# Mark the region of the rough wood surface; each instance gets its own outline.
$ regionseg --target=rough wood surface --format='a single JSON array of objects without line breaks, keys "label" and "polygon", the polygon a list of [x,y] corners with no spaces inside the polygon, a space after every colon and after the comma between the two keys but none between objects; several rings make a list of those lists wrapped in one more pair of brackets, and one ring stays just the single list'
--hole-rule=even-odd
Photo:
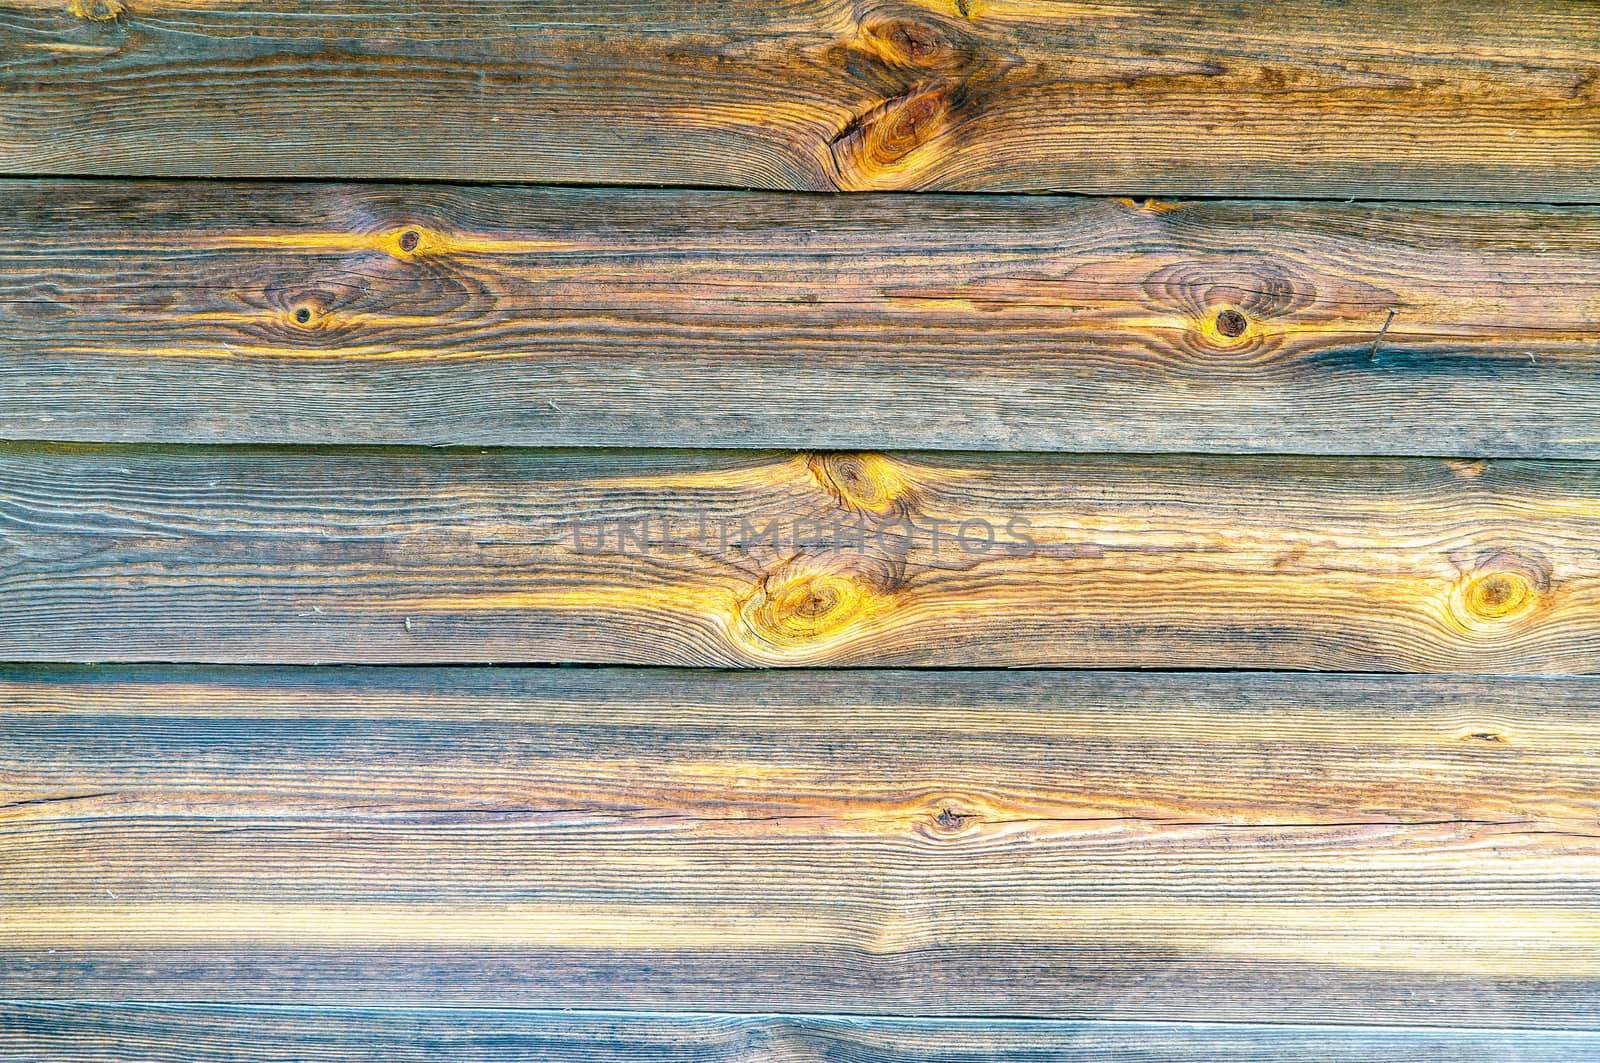
[{"label": "rough wood surface", "polygon": [[375,0],[8,0],[0,9],[0,168],[12,173],[421,177],[830,189],[913,188],[1400,197],[1594,201],[1600,191],[1600,13],[1570,0],[1353,2],[1252,0],[1226,5],[977,0],[775,2],[660,0],[644,12],[632,0],[415,0],[402,6]]},{"label": "rough wood surface", "polygon": [[1562,462],[739,452],[193,448],[13,444],[0,449],[0,659],[321,662],[561,661],[666,664],[1024,665],[1566,672],[1600,671],[1600,465]]},{"label": "rough wood surface", "polygon": [[10,669],[0,681],[0,999],[83,998],[782,1011],[877,1011],[924,1015],[1594,1027],[1600,998],[1600,784],[1594,753],[1600,679],[958,672],[711,673],[596,669]]},{"label": "rough wood surface", "polygon": [[899,1019],[839,1017],[553,1012],[521,1009],[187,1006],[0,1003],[0,1060],[61,1063],[435,1063],[526,1063],[760,1063],[837,1060],[859,1063],[1366,1063],[1459,1063],[1463,1060],[1537,1060],[1541,1063],[1591,1063],[1600,1052],[1600,1035],[1593,1032],[1118,1022]]},{"label": "rough wood surface", "polygon": [[97,441],[741,446],[1600,457],[1600,211],[1275,203],[1145,203],[1033,197],[823,197],[761,194],[596,192],[427,186],[286,186],[86,182],[0,182],[0,436]]}]

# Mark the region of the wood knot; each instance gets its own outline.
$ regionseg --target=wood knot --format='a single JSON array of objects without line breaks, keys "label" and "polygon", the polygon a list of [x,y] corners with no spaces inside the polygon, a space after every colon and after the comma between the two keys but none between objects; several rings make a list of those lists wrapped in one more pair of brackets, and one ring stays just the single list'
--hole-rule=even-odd
[{"label": "wood knot", "polygon": [[955,794],[939,794],[925,799],[929,803],[919,804],[910,825],[916,833],[926,838],[942,841],[975,831],[982,822],[982,813],[974,810],[975,804]]},{"label": "wood knot", "polygon": [[1492,619],[1498,619],[1520,611],[1530,602],[1534,592],[1527,579],[1520,574],[1512,572],[1492,572],[1473,579],[1467,585],[1465,594],[1467,607],[1476,616]]},{"label": "wood knot", "polygon": [[439,254],[447,249],[448,241],[443,234],[430,231],[416,226],[412,226],[388,234],[382,238],[381,243],[384,250],[394,257],[410,257],[429,254]]},{"label": "wood knot", "polygon": [[1216,330],[1223,336],[1230,338],[1237,338],[1245,332],[1248,326],[1246,318],[1239,311],[1232,309],[1227,309],[1218,314],[1215,323]]},{"label": "wood knot", "polygon": [[298,349],[330,349],[349,341],[354,326],[348,314],[341,310],[341,305],[348,306],[352,295],[348,290],[317,287],[293,288],[281,285],[272,287],[258,305],[263,314],[259,330],[273,342],[288,344]]},{"label": "wood knot", "polygon": [[1114,201],[1127,208],[1141,213],[1154,214],[1164,214],[1183,209],[1187,204],[1181,201],[1165,201],[1152,197],[1137,199],[1130,197],[1119,197]]},{"label": "wood knot", "polygon": [[1316,287],[1312,280],[1277,260],[1243,261],[1194,260],[1166,264],[1147,275],[1141,283],[1146,304],[1162,315],[1172,315],[1174,328],[1159,333],[1169,338],[1181,364],[1187,362],[1208,373],[1227,368],[1254,371],[1283,356],[1286,330],[1272,326],[1274,322],[1303,315],[1315,304]]},{"label": "wood knot", "polygon": [[896,510],[901,499],[909,491],[909,484],[894,462],[881,455],[869,453],[828,453],[812,455],[808,461],[808,468],[819,484],[831,494],[840,506],[862,512],[882,514]]},{"label": "wood knot", "polygon": [[1493,552],[1483,557],[1475,567],[1458,581],[1452,595],[1453,612],[1461,622],[1468,625],[1506,622],[1529,613],[1550,589],[1550,573],[1547,565],[1537,558],[1502,552]]},{"label": "wood knot", "polygon": [[898,67],[937,68],[953,68],[961,65],[966,57],[963,50],[937,27],[928,23],[909,19],[895,18],[865,23],[861,28],[861,46],[887,64]]},{"label": "wood knot", "polygon": [[863,582],[849,575],[793,562],[783,570],[764,577],[741,607],[739,615],[744,627],[758,645],[782,651],[817,648],[834,640],[871,610],[873,593]]},{"label": "wood knot", "polygon": [[83,20],[98,22],[107,22],[116,20],[127,10],[120,0],[70,0],[69,10],[72,15]]},{"label": "wood knot", "polygon": [[853,119],[830,141],[829,148],[841,189],[856,189],[885,184],[883,171],[892,170],[945,129],[950,117],[951,101],[944,86],[924,83],[888,99]]},{"label": "wood knot", "polygon": [[1476,479],[1482,475],[1487,468],[1487,462],[1481,459],[1474,460],[1464,459],[1446,459],[1442,462],[1452,474],[1463,479]]}]

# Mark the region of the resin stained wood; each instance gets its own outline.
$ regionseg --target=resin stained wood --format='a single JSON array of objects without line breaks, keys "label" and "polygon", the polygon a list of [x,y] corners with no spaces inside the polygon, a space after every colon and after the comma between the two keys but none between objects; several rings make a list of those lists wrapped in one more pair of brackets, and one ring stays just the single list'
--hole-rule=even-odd
[{"label": "resin stained wood", "polygon": [[920,189],[1596,202],[1600,195],[1600,12],[1571,0],[1350,2],[1249,0],[1230,4],[1072,4],[1041,0],[821,0],[804,3],[581,0],[451,0],[218,3],[213,0],[6,0],[0,20],[11,46],[0,56],[0,165],[7,173],[411,178],[721,186],[811,190]]},{"label": "resin stained wood", "polygon": [[558,1008],[772,1013],[877,1011],[924,1016],[1429,1025],[1443,1011],[1457,1027],[1565,1027],[1590,1023],[1600,967],[1600,854],[1593,715],[1600,679],[958,672],[701,672],[565,669],[158,669],[11,669],[0,683],[0,770],[11,783],[0,821],[0,896],[6,897],[0,999],[216,1000],[248,985],[250,1004],[482,1005],[513,1000]]},{"label": "resin stained wood", "polygon": [[19,660],[294,662],[579,662],[696,665],[971,665],[1289,668],[1407,671],[1589,672],[1600,668],[1600,466],[1560,462],[900,454],[353,449],[320,450],[14,446],[0,452],[0,654]]},{"label": "resin stained wood", "polygon": [[815,1063],[1423,1063],[1600,1059],[1600,6],[1580,1],[734,0],[0,0],[0,1063]]},{"label": "resin stained wood", "polygon": [[1599,212],[1540,208],[1095,200],[1030,197],[843,197],[402,186],[0,182],[0,371],[15,393],[0,409],[0,436],[81,441],[991,449],[1041,451],[1340,453],[1587,457],[1600,455]]}]

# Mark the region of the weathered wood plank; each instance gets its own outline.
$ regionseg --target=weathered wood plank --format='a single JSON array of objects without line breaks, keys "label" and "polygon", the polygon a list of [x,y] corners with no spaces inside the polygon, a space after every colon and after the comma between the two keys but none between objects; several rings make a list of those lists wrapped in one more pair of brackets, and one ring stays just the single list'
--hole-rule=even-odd
[{"label": "weathered wood plank", "polygon": [[531,1059],[556,1063],[768,1063],[772,1060],[848,1060],[852,1063],[1246,1063],[1451,1063],[1462,1060],[1591,1063],[1600,1053],[1600,1035],[1593,1032],[1265,1025],[869,1018],[609,1013],[517,1009],[248,1007],[217,1005],[96,1005],[73,1003],[0,1004],[0,1059],[83,1063],[435,1063],[446,1058],[463,1063],[520,1063]]},{"label": "weathered wood plank", "polygon": [[0,167],[11,173],[418,177],[840,189],[903,188],[1408,197],[1594,201],[1600,188],[1600,13],[1570,0],[1357,2],[1252,0],[1226,5],[979,0],[789,3],[662,0],[647,9],[623,0],[413,0],[315,0],[8,0],[0,10]]},{"label": "weathered wood plank", "polygon": [[1035,197],[830,198],[732,193],[635,193],[420,186],[301,186],[0,182],[0,436],[98,441],[711,446],[1600,456],[1600,211],[1241,203],[1150,204]]},{"label": "weathered wood plank", "polygon": [[323,662],[586,662],[741,665],[795,664],[1022,665],[1579,672],[1600,670],[1600,464],[1558,462],[735,452],[205,448],[14,444],[0,449],[0,658],[19,660],[161,660]]},{"label": "weathered wood plank", "polygon": [[1594,755],[1600,679],[1075,673],[697,672],[598,669],[10,669],[0,681],[0,998],[187,1000],[908,1013],[924,1015],[1593,1027],[1600,1012],[1600,784]]}]

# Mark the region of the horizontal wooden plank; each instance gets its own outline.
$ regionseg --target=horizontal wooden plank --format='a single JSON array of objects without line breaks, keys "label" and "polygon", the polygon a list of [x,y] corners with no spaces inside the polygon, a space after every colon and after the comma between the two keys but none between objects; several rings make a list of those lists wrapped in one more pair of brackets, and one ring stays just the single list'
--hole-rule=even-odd
[{"label": "horizontal wooden plank", "polygon": [[1590,1063],[1600,1052],[1600,1035],[1592,1032],[1263,1025],[866,1018],[622,1013],[450,1008],[341,1008],[0,1003],[0,1059],[45,1059],[60,1063],[436,1063],[443,1057],[463,1063],[521,1063],[529,1059],[586,1063],[768,1063],[772,1060],[848,1060],[852,1063],[1155,1063],[1414,1063],[1537,1059],[1543,1063]]},{"label": "horizontal wooden plank", "polygon": [[1396,454],[1600,457],[1600,210],[1215,202],[1173,204],[1030,197],[824,197],[728,193],[637,193],[428,186],[304,186],[26,181],[0,183],[0,436],[88,441],[711,446]]},{"label": "horizontal wooden plank", "polygon": [[1580,672],[1600,670],[1600,464],[1558,462],[746,452],[207,448],[13,444],[0,449],[0,660],[179,660],[253,662],[591,662],[712,665],[874,664]]},{"label": "horizontal wooden plank", "polygon": [[594,669],[173,669],[8,668],[0,680],[0,998],[184,1000],[903,1013],[916,1015],[1594,1027],[1600,1012],[1600,788],[1595,751],[1600,679],[988,672],[695,672]]},{"label": "horizontal wooden plank", "polygon": [[0,12],[8,47],[0,60],[0,167],[11,173],[416,177],[830,189],[1042,190],[1594,201],[1600,191],[1600,13],[1566,0],[1353,2],[1252,0],[1228,5],[1121,3],[1086,5],[1037,0],[907,0],[888,4],[659,1],[646,12],[624,0],[412,0],[318,0],[7,0]]}]

